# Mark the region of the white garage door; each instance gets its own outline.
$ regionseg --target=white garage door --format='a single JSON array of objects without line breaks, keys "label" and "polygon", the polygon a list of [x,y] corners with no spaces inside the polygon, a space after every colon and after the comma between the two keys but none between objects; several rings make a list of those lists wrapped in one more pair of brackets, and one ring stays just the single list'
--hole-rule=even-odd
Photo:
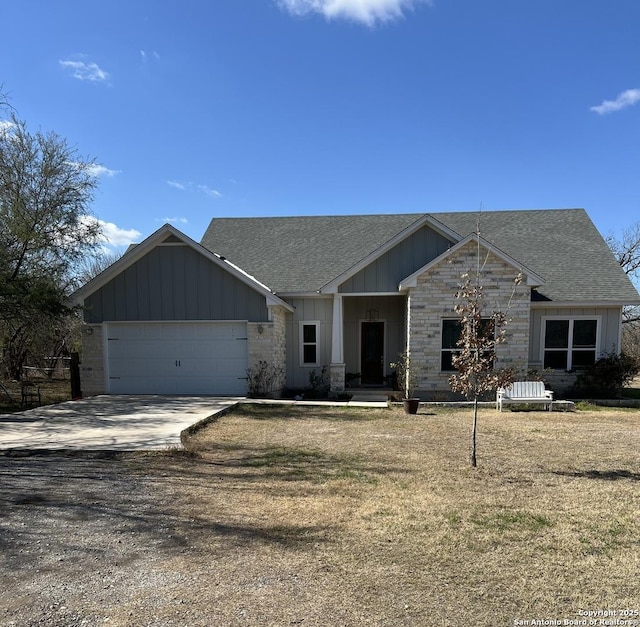
[{"label": "white garage door", "polygon": [[160,323],[146,322],[142,323],[108,323],[106,333],[109,392],[113,394],[181,394],[246,395],[246,373],[248,357],[246,322],[164,322]]}]

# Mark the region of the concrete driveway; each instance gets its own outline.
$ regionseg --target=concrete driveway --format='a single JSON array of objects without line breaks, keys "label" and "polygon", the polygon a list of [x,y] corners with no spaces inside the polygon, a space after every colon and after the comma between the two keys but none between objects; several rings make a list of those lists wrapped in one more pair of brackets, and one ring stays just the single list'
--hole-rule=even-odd
[{"label": "concrete driveway", "polygon": [[17,414],[0,415],[0,449],[67,449],[112,450],[160,449],[180,445],[180,435],[183,430],[205,419],[225,411],[236,404],[241,399],[229,397],[128,396],[100,396],[31,409]]}]

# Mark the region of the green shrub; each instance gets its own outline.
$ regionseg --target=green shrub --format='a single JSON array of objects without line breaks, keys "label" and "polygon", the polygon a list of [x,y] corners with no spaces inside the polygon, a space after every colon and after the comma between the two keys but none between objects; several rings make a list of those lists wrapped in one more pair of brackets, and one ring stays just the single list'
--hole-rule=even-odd
[{"label": "green shrub", "polygon": [[574,396],[581,398],[614,398],[620,396],[623,387],[629,384],[640,371],[640,361],[624,353],[619,355],[613,354],[607,355],[599,359],[591,366],[580,372],[578,376],[572,392]]}]

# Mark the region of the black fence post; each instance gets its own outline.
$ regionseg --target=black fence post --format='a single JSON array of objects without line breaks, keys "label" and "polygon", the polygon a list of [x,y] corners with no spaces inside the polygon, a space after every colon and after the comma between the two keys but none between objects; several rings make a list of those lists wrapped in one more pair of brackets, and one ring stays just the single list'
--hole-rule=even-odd
[{"label": "black fence post", "polygon": [[82,398],[79,362],[79,354],[73,351],[70,355],[71,358],[70,363],[70,371],[71,393],[71,399],[77,399]]}]

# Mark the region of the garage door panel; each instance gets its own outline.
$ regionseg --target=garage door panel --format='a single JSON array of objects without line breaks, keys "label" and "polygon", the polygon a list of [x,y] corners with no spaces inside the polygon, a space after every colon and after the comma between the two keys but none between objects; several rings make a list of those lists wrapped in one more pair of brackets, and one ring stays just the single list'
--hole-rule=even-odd
[{"label": "garage door panel", "polygon": [[119,338],[115,340],[109,340],[109,355],[115,359],[127,359],[138,354],[146,359],[183,359],[187,358],[208,359],[215,357],[233,356],[238,352],[238,343],[247,340],[231,339],[218,339],[204,338],[196,340],[187,340],[183,341],[159,339],[129,339]]},{"label": "garage door panel", "polygon": [[175,394],[186,395],[191,394],[236,395],[240,396],[245,394],[246,381],[231,377],[221,378],[215,382],[213,390],[211,377],[195,377],[187,379],[179,379],[171,377],[158,377],[150,378],[142,376],[134,376],[126,379],[115,379],[111,381],[111,394]]},{"label": "garage door panel", "polygon": [[221,394],[244,395],[246,391],[247,350],[246,323],[152,323],[144,324],[122,323],[110,323],[107,330],[107,344],[109,387],[110,393],[173,394]]}]

